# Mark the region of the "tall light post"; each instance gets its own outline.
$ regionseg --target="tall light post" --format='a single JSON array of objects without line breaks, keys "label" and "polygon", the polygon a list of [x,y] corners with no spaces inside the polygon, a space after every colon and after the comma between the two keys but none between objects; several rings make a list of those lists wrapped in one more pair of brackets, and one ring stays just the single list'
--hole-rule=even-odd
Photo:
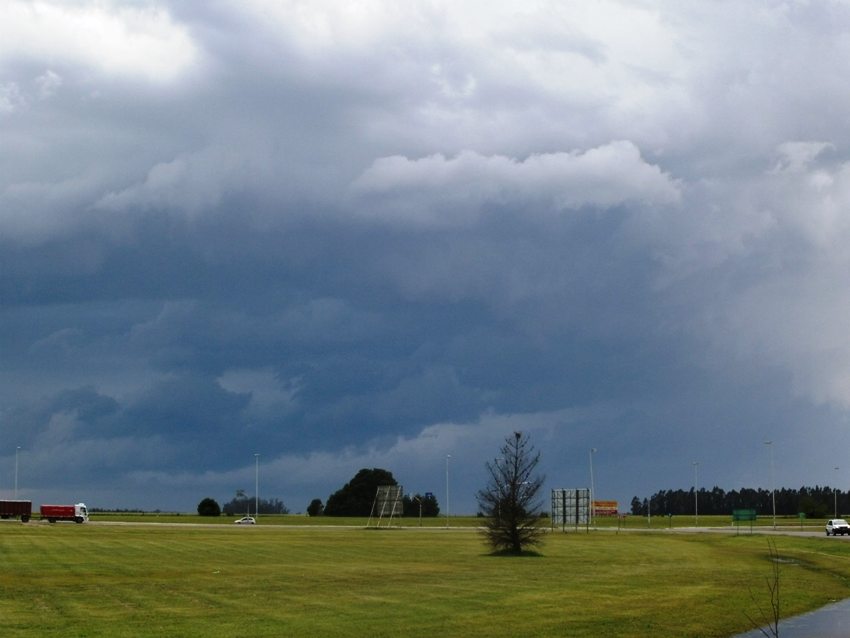
[{"label": "tall light post", "polygon": [[17,445],[15,453],[15,463],[14,486],[14,499],[17,500],[18,496],[18,462],[19,452],[21,449],[21,447]]},{"label": "tall light post", "polygon": [[590,496],[590,513],[591,525],[594,525],[595,511],[595,489],[594,484],[593,461],[593,455],[598,449],[591,447],[589,450],[589,463],[591,487]]},{"label": "tall light post", "polygon": [[838,518],[837,498],[838,490],[837,484],[838,480],[838,473],[839,467],[836,466],[834,469],[836,470],[836,486],[834,489],[834,498],[835,502],[834,509],[835,509],[834,514],[834,518]]},{"label": "tall light post", "polygon": [[445,462],[446,486],[446,527],[449,528],[449,517],[450,511],[449,502],[449,462],[451,455],[447,453]]},{"label": "tall light post", "polygon": [[695,526],[698,527],[698,472],[699,462],[695,461],[692,463],[694,470],[694,489],[695,511]]},{"label": "tall light post", "polygon": [[775,494],[774,466],[773,453],[773,440],[768,440],[763,443],[768,446],[770,453],[770,464],[771,486],[772,504],[773,524],[773,528],[776,529],[776,517]]},{"label": "tall light post", "polygon": [[499,481],[503,478],[502,471],[502,459],[496,457],[495,461],[498,477],[496,481],[496,484],[498,488],[497,519],[499,521],[501,521],[501,504],[504,499],[504,485]]},{"label": "tall light post", "polygon": [[258,487],[258,471],[259,453],[254,453],[255,459],[255,517],[258,517],[258,506],[259,502]]}]

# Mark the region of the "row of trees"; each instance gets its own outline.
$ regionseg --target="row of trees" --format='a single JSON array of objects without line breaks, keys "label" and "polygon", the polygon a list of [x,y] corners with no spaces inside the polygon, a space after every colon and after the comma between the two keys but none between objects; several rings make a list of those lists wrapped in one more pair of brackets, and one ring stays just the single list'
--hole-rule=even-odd
[{"label": "row of trees", "polygon": [[[699,513],[709,515],[714,514],[727,515],[736,509],[753,509],[762,514],[773,513],[773,490],[758,488],[744,488],[727,492],[716,486],[710,490],[702,488],[697,491],[695,500],[694,489],[660,490],[649,498],[639,499],[636,495],[631,501],[631,514],[645,516],[649,513],[654,516],[694,514],[697,504]],[[850,494],[827,486],[803,487],[796,489],[783,488],[775,491],[776,515],[796,515],[801,512],[812,518],[823,518],[833,513],[836,508],[838,512],[850,512]]]},{"label": "row of trees", "polygon": [[[433,494],[429,493],[422,495],[418,493],[412,496],[408,495],[404,495],[402,499],[402,508],[399,514],[405,517],[438,517],[440,510],[439,505]],[[316,498],[311,501],[306,510],[308,515],[312,517],[326,515],[326,508],[320,499]],[[370,508],[370,512],[359,514],[356,516],[368,516],[372,510]],[[335,516],[339,514],[332,514]]]},{"label": "row of trees", "polygon": [[219,516],[223,513],[228,516],[251,514],[288,514],[289,510],[280,499],[257,499],[248,495],[242,490],[238,490],[234,498],[220,506],[216,500],[209,497],[202,499],[197,507],[198,514],[202,516]]},{"label": "row of trees", "polygon": [[[325,505],[320,499],[313,499],[307,508],[308,516],[357,516],[364,517],[370,515],[378,486],[394,486],[399,484],[390,471],[379,468],[363,468],[351,480],[329,497]],[[417,493],[413,495],[403,495],[402,510],[397,514],[405,516],[414,516],[435,517],[439,515],[440,509],[437,500],[432,493],[421,494]]]},{"label": "row of trees", "polygon": [[[307,509],[308,516],[369,516],[371,511],[378,486],[399,485],[391,472],[378,468],[360,470],[354,478],[330,496],[326,505],[318,498],[312,500]],[[246,494],[244,490],[238,490],[234,498],[220,506],[214,499],[207,497],[200,502],[197,509],[199,514],[205,516],[257,514],[287,514],[289,510],[280,499],[259,499],[258,504],[254,497]],[[397,514],[403,516],[437,517],[440,512],[439,504],[432,493],[404,495],[401,509]]]}]

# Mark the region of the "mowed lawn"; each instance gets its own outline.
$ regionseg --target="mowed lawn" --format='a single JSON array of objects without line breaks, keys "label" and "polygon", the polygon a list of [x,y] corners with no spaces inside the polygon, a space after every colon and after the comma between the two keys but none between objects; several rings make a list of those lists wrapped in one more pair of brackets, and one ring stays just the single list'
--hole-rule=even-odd
[{"label": "mowed lawn", "polygon": [[[745,614],[758,615],[753,596],[769,609],[766,583],[771,567],[766,536],[750,535],[591,532],[551,533],[537,556],[490,557],[477,532],[468,529],[376,530],[344,528],[123,525],[23,524],[0,523],[0,616],[4,635],[75,636],[566,636],[726,636],[751,627]],[[850,544],[841,539],[776,537],[775,542],[781,558],[782,613],[798,613],[850,595]]]}]

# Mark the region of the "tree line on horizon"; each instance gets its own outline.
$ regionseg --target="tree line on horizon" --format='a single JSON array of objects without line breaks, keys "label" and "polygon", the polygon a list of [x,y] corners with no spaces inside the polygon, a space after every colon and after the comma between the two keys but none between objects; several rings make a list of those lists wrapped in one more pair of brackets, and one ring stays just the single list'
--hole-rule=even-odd
[{"label": "tree line on horizon", "polygon": [[[327,502],[323,505],[320,499],[313,499],[306,510],[309,516],[354,516],[365,517],[371,514],[378,486],[395,486],[399,484],[391,472],[382,468],[363,468],[346,484],[328,497]],[[412,516],[437,517],[440,511],[439,504],[433,493],[420,494],[416,493],[412,495],[404,494],[401,503],[402,509],[395,515],[408,517]]]},{"label": "tree line on horizon", "polygon": [[[364,517],[370,515],[378,486],[399,485],[390,471],[379,468],[363,468],[349,482],[329,496],[326,505],[318,498],[313,499],[306,509],[307,516],[355,516]],[[236,497],[220,506],[211,496],[202,499],[197,508],[199,515],[206,516],[261,514],[288,514],[290,511],[280,499],[272,498],[258,500],[241,489],[236,491]],[[433,493],[427,492],[423,495],[418,493],[403,495],[397,516],[412,516],[437,517],[440,512],[439,504]]]},{"label": "tree line on horizon", "polygon": [[[808,518],[823,518],[832,516],[836,509],[839,516],[844,512],[850,512],[850,492],[844,492],[828,486],[802,487],[798,489],[782,488],[775,491],[776,515],[795,516],[803,512]],[[773,514],[773,493],[771,489],[754,488],[726,491],[716,485],[712,489],[700,488],[695,495],[699,514],[712,515],[730,515],[736,509],[753,509],[761,516]],[[694,487],[688,490],[678,489],[659,490],[648,498],[633,497],[630,504],[631,514],[644,516],[687,515],[695,515],[695,502]]]},{"label": "tree line on horizon", "polygon": [[234,498],[220,506],[216,500],[210,497],[206,497],[199,502],[197,509],[199,515],[216,517],[223,514],[227,516],[242,515],[273,514],[288,514],[289,510],[280,499],[258,499],[248,495],[242,490],[238,490]]}]

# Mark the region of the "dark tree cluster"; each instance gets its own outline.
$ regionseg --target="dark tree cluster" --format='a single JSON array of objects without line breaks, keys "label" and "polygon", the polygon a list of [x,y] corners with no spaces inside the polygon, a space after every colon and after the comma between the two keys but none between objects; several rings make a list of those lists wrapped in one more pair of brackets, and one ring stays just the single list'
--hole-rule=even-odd
[{"label": "dark tree cluster", "polygon": [[[378,487],[399,485],[390,471],[381,468],[363,469],[359,471],[351,480],[329,497],[325,506],[319,498],[313,499],[307,509],[308,515],[313,516],[325,515],[330,516],[370,516]],[[420,517],[420,507],[422,517],[435,517],[439,515],[440,509],[437,500],[433,494],[429,492],[424,495],[417,493],[413,495],[404,495],[402,499],[402,510],[397,515],[408,517]]]},{"label": "dark tree cluster", "polygon": [[320,516],[324,514],[324,506],[320,498],[314,498],[310,503],[306,509],[307,514],[311,517]]},{"label": "dark tree cluster", "polygon": [[424,517],[437,517],[440,512],[440,508],[436,498],[433,494],[429,492],[424,495],[416,494],[412,496],[404,495],[403,500],[403,516],[408,517]]},{"label": "dark tree cluster", "polygon": [[260,498],[258,504],[255,498],[240,492],[232,499],[222,506],[222,510],[225,515],[231,516],[236,515],[257,514],[257,505],[259,509],[259,514],[288,514],[289,510],[280,499],[264,499]]},{"label": "dark tree cluster", "polygon": [[217,517],[221,515],[221,509],[218,503],[213,498],[208,497],[203,499],[200,502],[197,507],[197,511],[200,516],[204,516]]},{"label": "dark tree cluster", "polygon": [[348,483],[328,497],[324,510],[324,516],[369,516],[377,491],[377,486],[388,485],[399,485],[390,471],[378,468],[367,469],[363,468]]},{"label": "dark tree cluster", "polygon": [[[836,498],[838,512],[850,512],[850,499],[847,492],[838,491],[828,486],[803,487],[796,489],[778,488],[775,493],[776,513],[783,516],[789,515],[794,516],[802,512],[811,518],[823,518],[832,514],[836,506]],[[710,490],[702,488],[697,491],[696,497],[700,514],[729,515],[734,509],[755,509],[759,515],[773,514],[773,492],[769,489],[744,488],[727,492],[716,486]],[[653,516],[694,514],[695,501],[694,488],[688,490],[661,490],[652,495],[651,499],[639,499],[636,495],[631,502],[631,514],[646,516],[649,512]]]}]

